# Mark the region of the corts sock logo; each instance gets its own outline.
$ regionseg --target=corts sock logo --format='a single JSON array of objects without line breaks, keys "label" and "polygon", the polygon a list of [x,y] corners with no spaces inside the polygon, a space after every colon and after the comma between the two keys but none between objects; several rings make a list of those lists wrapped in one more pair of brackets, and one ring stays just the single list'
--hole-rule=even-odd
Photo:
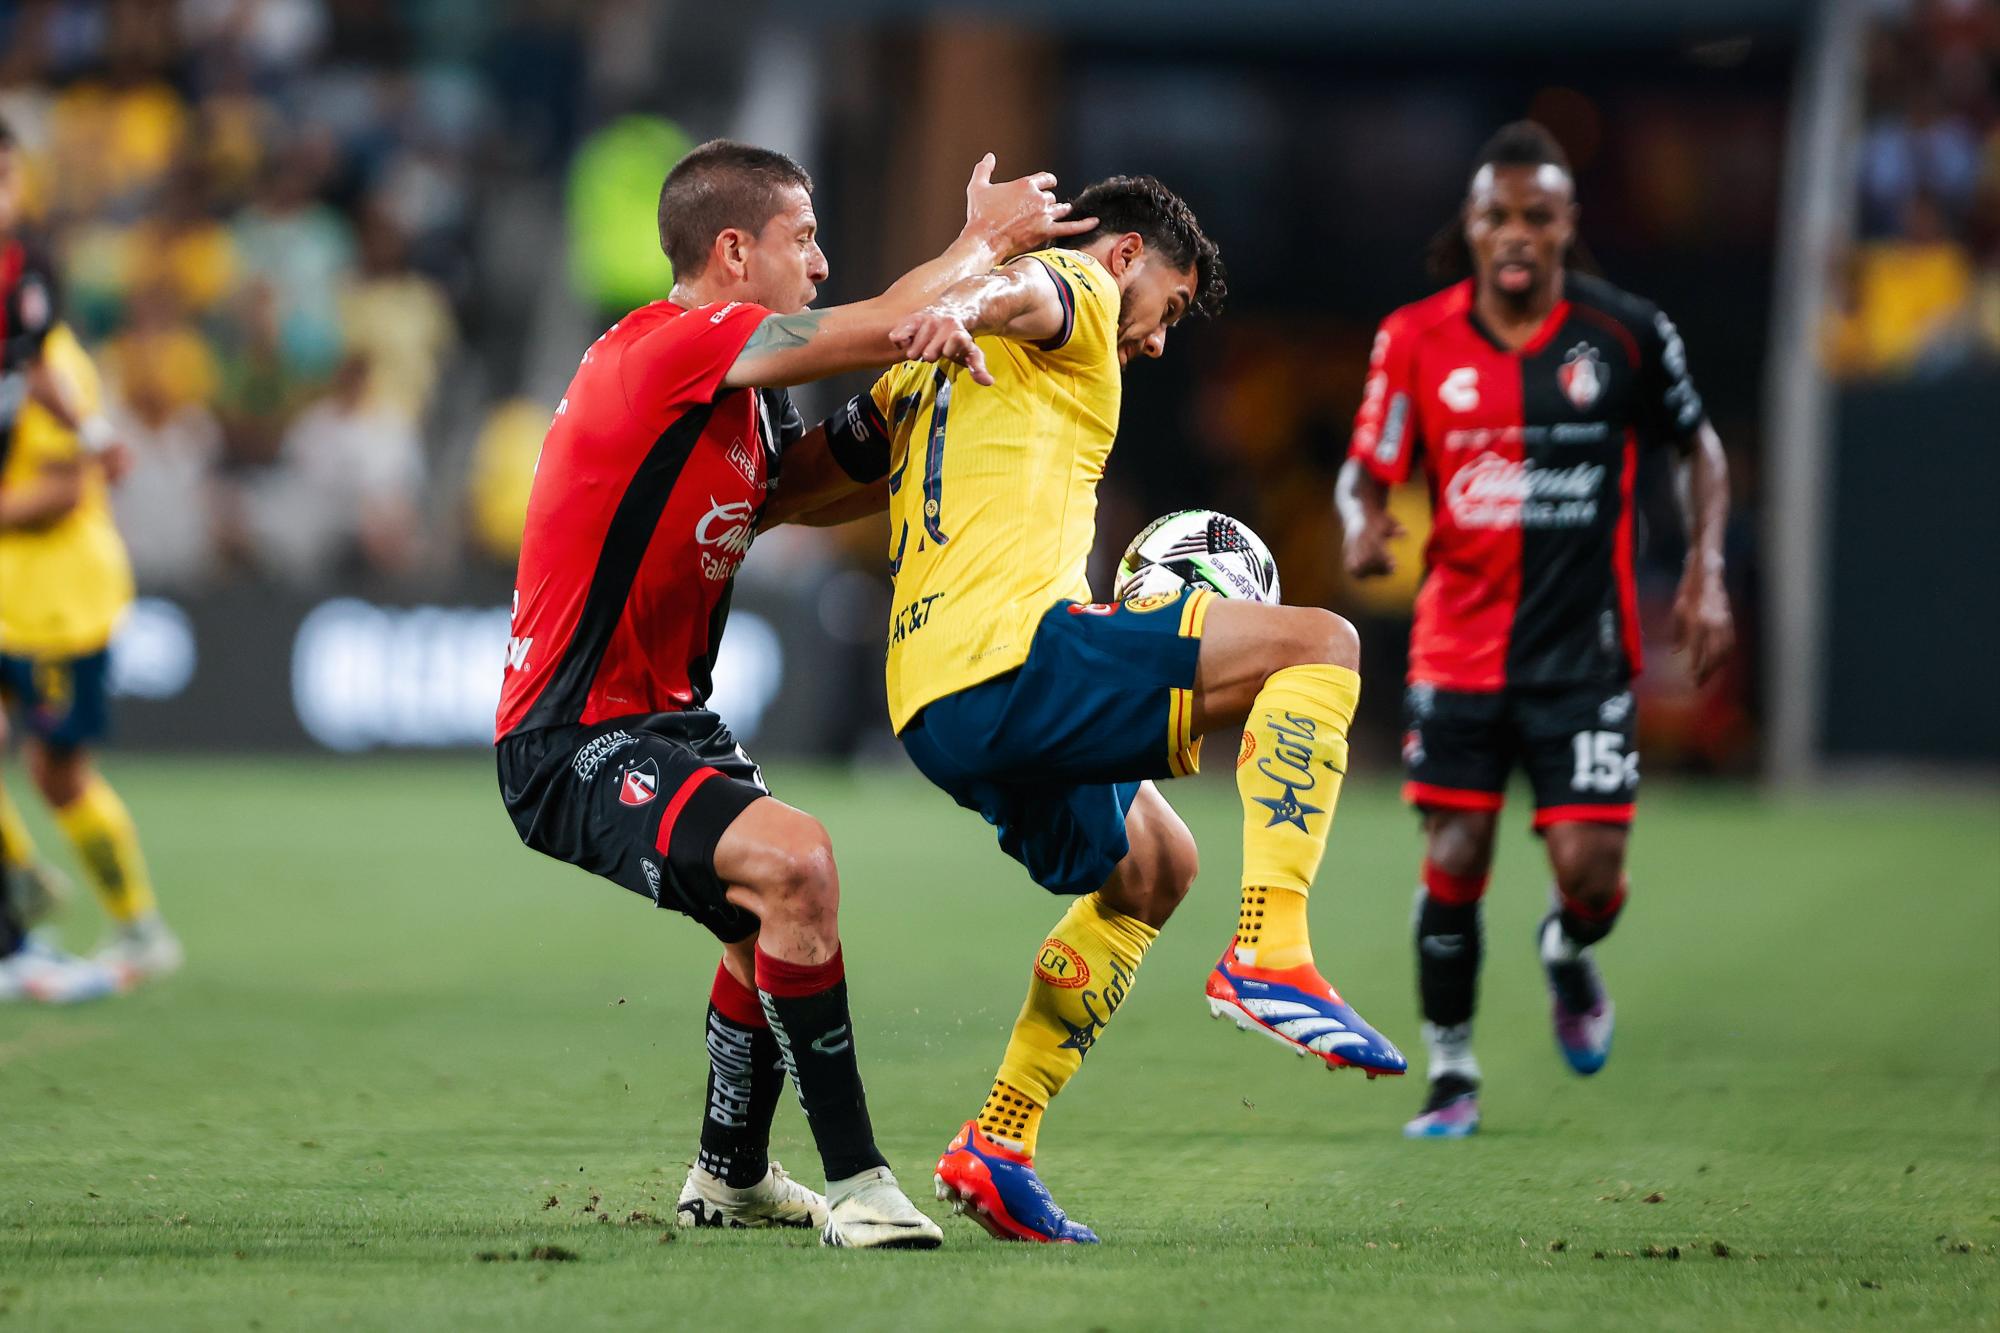
[{"label": "corts sock logo", "polygon": [[1317,720],[1286,711],[1283,723],[1266,714],[1264,719],[1273,736],[1273,753],[1257,762],[1258,771],[1282,788],[1281,796],[1252,798],[1272,812],[1267,828],[1288,822],[1302,832],[1311,833],[1306,817],[1324,812],[1322,808],[1301,801],[1299,793],[1314,790],[1317,780],[1311,770],[1312,748],[1318,725]]}]

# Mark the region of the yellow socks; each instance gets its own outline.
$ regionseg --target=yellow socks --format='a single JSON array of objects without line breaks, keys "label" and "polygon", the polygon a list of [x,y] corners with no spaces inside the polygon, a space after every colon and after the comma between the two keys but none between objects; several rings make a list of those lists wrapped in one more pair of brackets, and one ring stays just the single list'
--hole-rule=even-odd
[{"label": "yellow socks", "polygon": [[103,778],[93,776],[79,798],[54,813],[58,824],[71,843],[107,914],[118,924],[127,924],[155,914],[157,907],[153,889],[139,844],[136,828],[121,800]]},{"label": "yellow socks", "polygon": [[7,791],[0,787],[0,865],[13,869],[25,869],[35,864],[38,858],[35,843],[18,808]]},{"label": "yellow socks", "polygon": [[977,1120],[978,1128],[986,1135],[1032,1159],[1045,1106],[997,1077]]},{"label": "yellow socks", "polygon": [[1348,760],[1347,734],[1358,700],[1361,679],[1355,671],[1328,663],[1289,667],[1273,674],[1256,697],[1246,723],[1235,778],[1244,809],[1244,857],[1237,955],[1246,965],[1283,970],[1312,960],[1305,901],[1320,864]]},{"label": "yellow socks", "polygon": [[1075,900],[1038,952],[1027,997],[1003,1057],[993,1093],[979,1119],[981,1130],[1032,1157],[1043,1110],[1080,1067],[1081,1061],[1129,993],[1141,961],[1159,931],[1106,905],[1096,892]]}]

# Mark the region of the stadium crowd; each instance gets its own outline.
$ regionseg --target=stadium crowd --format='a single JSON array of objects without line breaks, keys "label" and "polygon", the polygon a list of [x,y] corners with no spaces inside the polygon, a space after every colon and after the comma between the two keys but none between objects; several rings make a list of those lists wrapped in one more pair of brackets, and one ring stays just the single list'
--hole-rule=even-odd
[{"label": "stadium crowd", "polygon": [[403,573],[437,560],[437,418],[449,384],[480,377],[479,354],[466,340],[498,265],[478,263],[482,208],[509,174],[550,171],[571,149],[591,34],[603,34],[619,5],[589,6],[589,21],[560,4],[486,5],[437,0],[25,0],[0,6],[0,113],[27,150],[29,230],[50,246],[64,286],[63,308],[113,385],[114,421],[135,455],[135,472],[116,502],[142,585],[185,589],[243,570],[300,581],[340,570]]},{"label": "stadium crowd", "polygon": [[1892,6],[1879,18],[1868,47],[1862,133],[1855,147],[1856,240],[1835,274],[1836,307],[1829,318],[1826,339],[1827,364],[1840,376],[1852,379],[1938,374],[1973,361],[2000,362],[2000,9],[1986,0],[1919,0],[1907,6]]}]

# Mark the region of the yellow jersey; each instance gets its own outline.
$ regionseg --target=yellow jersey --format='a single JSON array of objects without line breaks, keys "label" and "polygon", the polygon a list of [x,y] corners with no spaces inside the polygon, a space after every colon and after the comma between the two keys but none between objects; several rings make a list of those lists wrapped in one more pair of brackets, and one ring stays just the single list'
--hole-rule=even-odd
[{"label": "yellow jersey", "polygon": [[1059,599],[1091,600],[1085,568],[1095,537],[1096,492],[1115,438],[1122,390],[1116,343],[1121,292],[1100,263],[1081,252],[1053,248],[1029,256],[1047,270],[1063,300],[1064,329],[1045,344],[1033,345],[991,336],[977,340],[995,384],[982,387],[955,364],[904,363],[883,374],[871,393],[891,432],[890,560],[894,591],[885,670],[892,723],[899,732],[925,704],[1019,667],[1026,659],[1039,619]]},{"label": "yellow jersey", "polygon": [[[0,653],[47,658],[85,656],[104,649],[134,593],[129,560],[114,523],[100,469],[86,465],[80,503],[54,523],[43,528],[0,530]],[[17,416],[0,475],[0,488],[11,489],[27,484],[48,468],[82,460],[81,442],[42,405],[30,399]],[[52,328],[42,350],[48,366],[68,383],[74,400],[87,415],[100,410],[101,388],[95,367],[67,325]]]}]

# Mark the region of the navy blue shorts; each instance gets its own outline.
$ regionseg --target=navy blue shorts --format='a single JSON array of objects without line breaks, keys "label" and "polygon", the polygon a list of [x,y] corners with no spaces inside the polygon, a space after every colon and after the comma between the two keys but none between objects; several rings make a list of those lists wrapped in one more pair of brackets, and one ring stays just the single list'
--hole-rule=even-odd
[{"label": "navy blue shorts", "polygon": [[0,653],[0,698],[21,717],[27,731],[56,751],[74,750],[104,738],[109,728],[108,681],[109,651],[104,650],[76,657],[33,657]]},{"label": "navy blue shorts", "polygon": [[915,765],[936,785],[996,828],[1000,845],[1044,888],[1058,894],[1084,894],[1100,888],[1129,851],[1124,821],[1143,780],[1187,775],[1194,770],[1193,693],[1202,622],[1214,593],[1192,589],[1106,605],[1059,602],[1042,617],[1025,662],[1015,670],[934,701],[912,718],[899,737]]}]

